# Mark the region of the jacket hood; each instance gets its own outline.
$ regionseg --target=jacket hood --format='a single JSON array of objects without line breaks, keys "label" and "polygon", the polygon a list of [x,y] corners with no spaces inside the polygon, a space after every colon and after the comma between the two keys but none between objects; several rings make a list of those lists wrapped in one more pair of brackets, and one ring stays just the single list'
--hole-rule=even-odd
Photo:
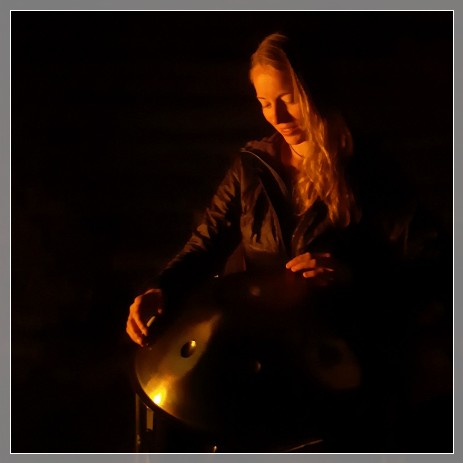
[{"label": "jacket hood", "polygon": [[270,156],[275,159],[279,159],[280,156],[281,146],[284,140],[282,136],[277,132],[276,132],[270,136],[266,137],[259,140],[253,140],[246,143],[242,150],[243,151],[250,151],[258,155]]}]

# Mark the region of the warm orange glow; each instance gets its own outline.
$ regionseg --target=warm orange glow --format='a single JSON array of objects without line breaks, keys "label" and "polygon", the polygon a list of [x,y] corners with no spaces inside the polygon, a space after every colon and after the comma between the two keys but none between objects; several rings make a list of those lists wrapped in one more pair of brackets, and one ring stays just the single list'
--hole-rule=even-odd
[{"label": "warm orange glow", "polygon": [[152,400],[156,405],[160,406],[162,405],[163,397],[162,393],[157,393],[152,399]]},{"label": "warm orange glow", "polygon": [[157,383],[151,385],[151,390],[149,391],[149,395],[152,401],[157,405],[161,407],[167,402],[167,399],[172,400],[172,397],[168,393],[174,380],[173,376],[168,376],[163,380]]},{"label": "warm orange glow", "polygon": [[[214,314],[209,319],[194,323],[188,318],[182,320],[176,336],[160,338],[151,348],[143,351],[150,360],[150,369],[142,384],[145,392],[154,404],[171,413],[175,411],[176,404],[181,400],[179,396],[180,384],[185,376],[193,369],[206,350],[207,345],[216,325],[220,318],[220,314]],[[187,356],[182,356],[182,349],[188,342],[193,349],[191,354]]]}]

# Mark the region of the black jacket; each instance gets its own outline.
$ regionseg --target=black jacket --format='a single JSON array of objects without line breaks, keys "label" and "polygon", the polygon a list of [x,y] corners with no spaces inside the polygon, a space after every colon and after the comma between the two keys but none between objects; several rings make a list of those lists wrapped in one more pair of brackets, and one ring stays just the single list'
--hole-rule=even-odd
[{"label": "black jacket", "polygon": [[[200,281],[218,274],[242,270],[260,270],[283,269],[288,260],[304,252],[330,252],[336,257],[350,266],[353,273],[358,278],[380,279],[383,273],[389,272],[389,267],[405,256],[409,226],[413,212],[412,204],[401,191],[397,193],[371,193],[374,189],[367,180],[381,175],[365,171],[360,161],[352,163],[348,173],[362,212],[362,219],[344,229],[335,229],[327,218],[327,208],[320,200],[300,217],[293,214],[290,187],[279,160],[279,155],[283,138],[277,133],[270,137],[250,142],[242,149],[223,179],[204,214],[202,221],[182,250],[167,266],[160,276],[160,285],[166,294],[173,293],[195,287]],[[388,181],[397,189],[398,182]],[[397,196],[394,207],[389,203]]]}]

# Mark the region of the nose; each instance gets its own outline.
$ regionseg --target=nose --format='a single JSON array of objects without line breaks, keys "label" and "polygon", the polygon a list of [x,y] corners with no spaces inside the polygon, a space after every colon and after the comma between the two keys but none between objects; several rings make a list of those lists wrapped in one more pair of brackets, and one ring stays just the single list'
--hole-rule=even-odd
[{"label": "nose", "polygon": [[273,111],[271,115],[271,124],[276,125],[289,122],[292,118],[287,109],[285,104],[281,102],[279,102],[273,107]]}]

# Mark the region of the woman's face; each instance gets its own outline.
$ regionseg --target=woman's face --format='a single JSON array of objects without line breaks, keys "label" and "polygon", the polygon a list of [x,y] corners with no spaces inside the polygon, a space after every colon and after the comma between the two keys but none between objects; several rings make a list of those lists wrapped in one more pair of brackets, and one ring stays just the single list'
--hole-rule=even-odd
[{"label": "woman's face", "polygon": [[251,74],[257,97],[262,106],[262,111],[265,118],[284,138],[287,143],[291,145],[296,145],[306,140],[306,134],[303,128],[302,112],[300,106],[296,101],[293,88],[291,77],[288,72],[280,71],[270,66],[257,65],[252,69]]}]

